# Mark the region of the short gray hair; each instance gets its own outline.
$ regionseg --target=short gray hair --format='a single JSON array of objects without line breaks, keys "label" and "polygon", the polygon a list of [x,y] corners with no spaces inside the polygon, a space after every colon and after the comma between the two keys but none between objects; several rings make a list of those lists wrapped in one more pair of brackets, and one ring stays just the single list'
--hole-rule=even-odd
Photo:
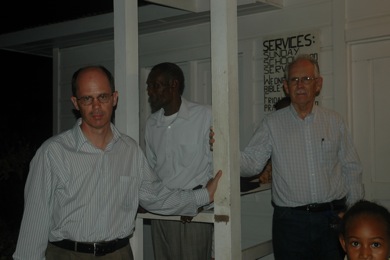
[{"label": "short gray hair", "polygon": [[286,66],[285,71],[285,80],[288,80],[289,78],[289,72],[292,66],[297,62],[301,60],[306,60],[313,64],[315,69],[315,77],[319,77],[320,75],[320,71],[318,61],[312,56],[308,54],[299,54]]}]

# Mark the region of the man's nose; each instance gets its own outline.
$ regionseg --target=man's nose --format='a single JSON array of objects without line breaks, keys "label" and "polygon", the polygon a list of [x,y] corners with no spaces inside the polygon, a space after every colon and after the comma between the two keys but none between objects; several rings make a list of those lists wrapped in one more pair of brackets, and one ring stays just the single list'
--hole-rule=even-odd
[{"label": "man's nose", "polygon": [[146,90],[149,97],[151,95],[153,91],[152,92],[152,88],[148,87],[147,86],[147,90]]},{"label": "man's nose", "polygon": [[303,87],[304,86],[304,82],[303,82],[302,78],[299,78],[297,82],[297,86],[299,87]]}]

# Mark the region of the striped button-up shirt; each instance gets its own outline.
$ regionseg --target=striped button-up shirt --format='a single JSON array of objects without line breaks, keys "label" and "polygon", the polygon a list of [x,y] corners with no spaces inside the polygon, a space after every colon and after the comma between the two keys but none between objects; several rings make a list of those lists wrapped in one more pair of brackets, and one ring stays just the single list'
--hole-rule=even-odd
[{"label": "striped button-up shirt", "polygon": [[80,127],[81,119],[79,119],[74,128],[49,139],[39,148],[30,165],[30,170],[25,188],[25,208],[18,241],[14,259],[43,260],[48,241],[56,241],[64,239],[87,242],[107,241],[128,236],[134,231],[137,208],[140,203],[145,209],[159,214],[180,215],[196,215],[198,207],[209,203],[209,196],[206,189],[191,191],[168,190],[151,170],[142,151],[134,140],[127,136],[122,134],[112,125],[113,138],[104,150],[94,147],[83,134]]},{"label": "striped button-up shirt", "polygon": [[304,119],[300,118],[292,105],[286,108],[274,112],[265,117],[261,125],[256,131],[249,144],[241,154],[241,176],[250,176],[256,174],[262,170],[268,159],[272,157],[272,200],[277,206],[292,207],[313,203],[328,202],[346,196],[348,206],[365,196],[362,181],[362,167],[357,153],[353,144],[351,136],[342,119],[337,113],[314,105],[312,112]]}]

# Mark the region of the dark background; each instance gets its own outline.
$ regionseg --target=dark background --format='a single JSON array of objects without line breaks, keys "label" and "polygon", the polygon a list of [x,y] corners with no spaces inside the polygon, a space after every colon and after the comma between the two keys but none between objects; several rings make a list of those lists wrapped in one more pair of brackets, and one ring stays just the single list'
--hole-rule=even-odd
[{"label": "dark background", "polygon": [[52,72],[51,59],[16,53],[0,51],[1,69],[0,75],[2,81],[0,99],[1,112],[0,135],[0,260],[10,259],[15,247],[18,232],[23,209],[23,192],[25,180],[27,176],[29,163],[39,145],[46,139],[52,135]]},{"label": "dark background", "polygon": [[2,4],[0,18],[1,33],[11,32],[59,22],[111,12],[113,11],[113,0],[41,0],[37,1],[25,0],[2,1]]},{"label": "dark background", "polygon": [[[113,0],[40,0],[36,1],[26,0],[2,0],[0,11],[0,34],[45,25],[96,15],[113,12]],[[152,3],[142,0],[138,0],[138,6],[144,6]]]},{"label": "dark background", "polygon": [[[25,181],[28,173],[29,163],[39,146],[47,139],[52,136],[53,115],[52,102],[52,58],[0,50],[0,60],[1,64],[0,73],[1,83],[0,99],[1,112],[0,135],[0,260],[12,259],[12,255],[15,249],[21,219],[23,211],[23,193]],[[55,23],[112,12],[113,8],[113,0],[41,0],[37,1],[20,0],[16,1],[2,1],[2,6],[0,10],[0,34],[8,33]],[[139,7],[148,3],[143,1],[138,1]]]}]

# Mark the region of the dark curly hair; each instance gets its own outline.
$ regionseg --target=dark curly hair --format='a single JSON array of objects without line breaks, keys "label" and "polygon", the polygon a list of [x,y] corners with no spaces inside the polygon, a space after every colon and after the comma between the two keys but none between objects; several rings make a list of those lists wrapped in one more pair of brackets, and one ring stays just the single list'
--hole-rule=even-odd
[{"label": "dark curly hair", "polygon": [[365,215],[374,216],[378,217],[382,219],[386,225],[386,229],[388,237],[390,238],[390,213],[388,209],[383,206],[371,201],[364,200],[360,200],[353,205],[347,211],[343,217],[341,222],[340,229],[341,234],[345,237],[346,235],[348,223],[352,220],[358,216]]}]

